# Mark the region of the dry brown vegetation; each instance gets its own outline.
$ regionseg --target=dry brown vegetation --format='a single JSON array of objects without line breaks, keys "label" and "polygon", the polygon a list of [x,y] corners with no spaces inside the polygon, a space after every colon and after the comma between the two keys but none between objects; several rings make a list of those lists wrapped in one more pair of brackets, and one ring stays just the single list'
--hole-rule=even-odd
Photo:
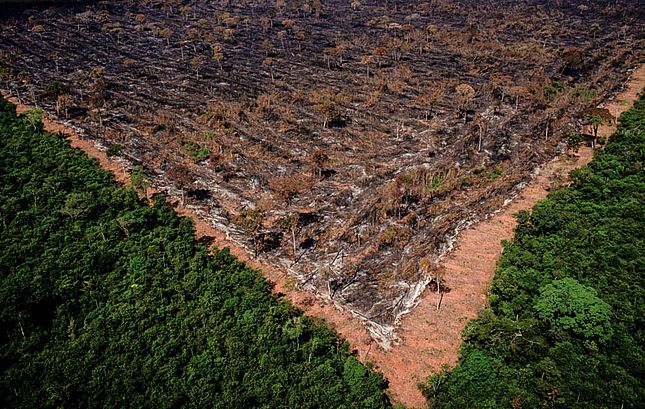
[{"label": "dry brown vegetation", "polygon": [[581,130],[590,108],[618,89],[628,70],[644,59],[643,6],[628,0],[615,2],[539,1],[481,3],[472,1],[368,1],[102,2],[94,5],[22,10],[2,17],[0,71],[4,86],[23,99],[41,105],[135,164],[142,165],[153,184],[190,205],[208,211],[210,221],[263,261],[286,268],[304,286],[363,317],[376,337],[388,342],[397,318],[411,308],[426,284],[438,282],[438,258],[448,250],[458,230],[500,208],[537,167],[560,153],[569,134]]}]

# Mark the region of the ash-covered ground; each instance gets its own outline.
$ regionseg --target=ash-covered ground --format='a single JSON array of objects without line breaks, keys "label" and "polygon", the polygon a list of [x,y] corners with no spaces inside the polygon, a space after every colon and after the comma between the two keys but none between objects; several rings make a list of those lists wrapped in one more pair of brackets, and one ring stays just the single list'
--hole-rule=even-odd
[{"label": "ash-covered ground", "polygon": [[582,1],[388,1],[123,1],[12,9],[0,18],[0,78],[4,87],[24,101],[37,104],[144,171],[138,185],[150,184],[195,209],[258,259],[287,269],[296,285],[303,286],[366,319],[375,338],[391,339],[397,318],[409,310],[428,283],[449,290],[451,277],[444,277],[438,263],[461,228],[501,208],[540,165],[562,153],[567,140],[581,130],[586,110],[614,93],[644,54],[644,7],[637,1],[588,2]]}]

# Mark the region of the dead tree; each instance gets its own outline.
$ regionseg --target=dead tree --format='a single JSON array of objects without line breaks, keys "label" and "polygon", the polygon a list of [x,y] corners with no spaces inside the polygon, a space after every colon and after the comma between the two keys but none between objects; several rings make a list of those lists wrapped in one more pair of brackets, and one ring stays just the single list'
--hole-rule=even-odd
[{"label": "dead tree", "polygon": [[477,125],[478,131],[478,152],[481,152],[483,140],[486,128],[486,120],[483,116],[479,115],[478,114],[475,120],[475,124]]},{"label": "dead tree", "polygon": [[282,229],[286,232],[290,234],[292,243],[293,257],[295,261],[297,254],[297,246],[296,235],[300,224],[299,215],[298,213],[293,213],[289,215],[284,217],[280,221],[280,225]]}]

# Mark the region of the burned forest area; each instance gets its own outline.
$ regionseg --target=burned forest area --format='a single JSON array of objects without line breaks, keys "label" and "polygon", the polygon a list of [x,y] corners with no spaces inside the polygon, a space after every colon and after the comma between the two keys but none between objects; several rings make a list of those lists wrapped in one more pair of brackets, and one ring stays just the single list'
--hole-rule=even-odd
[{"label": "burned forest area", "polygon": [[295,286],[310,291],[363,318],[373,337],[384,345],[395,339],[397,319],[412,309],[425,287],[449,291],[451,278],[442,274],[440,262],[461,230],[501,209],[517,194],[539,166],[567,152],[567,142],[583,131],[588,111],[616,93],[633,68],[645,59],[644,8],[639,1],[339,1],[135,1],[127,0],[5,9],[0,32],[0,85],[23,102],[38,106],[96,143],[136,173],[135,186],[145,191],[148,186],[195,211],[256,259],[288,272]]}]

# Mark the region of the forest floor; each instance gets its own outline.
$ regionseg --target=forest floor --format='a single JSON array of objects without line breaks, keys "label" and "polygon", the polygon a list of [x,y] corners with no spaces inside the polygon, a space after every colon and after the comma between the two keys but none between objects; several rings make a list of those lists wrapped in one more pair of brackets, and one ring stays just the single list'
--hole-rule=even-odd
[{"label": "forest floor", "polygon": [[[488,289],[502,250],[501,240],[511,240],[516,224],[515,215],[521,210],[529,210],[552,189],[567,183],[569,172],[589,163],[593,157],[593,149],[582,145],[575,156],[554,159],[538,170],[520,193],[501,210],[487,219],[471,226],[460,233],[452,251],[442,262],[449,291],[442,294],[441,305],[437,310],[437,293],[426,290],[416,307],[402,319],[398,329],[400,341],[387,350],[378,347],[359,318],[338,308],[328,301],[315,298],[311,292],[300,290],[292,278],[273,266],[260,263],[203,218],[198,209],[187,208],[176,202],[171,203],[179,214],[194,219],[197,237],[209,237],[217,247],[228,247],[231,253],[252,267],[260,269],[265,277],[273,284],[275,293],[286,298],[309,316],[323,319],[348,341],[363,362],[370,362],[388,379],[391,401],[411,407],[424,407],[425,401],[417,386],[430,374],[439,370],[445,365],[453,366],[457,361],[462,331],[468,320],[475,318],[486,305]],[[102,167],[112,173],[118,181],[128,184],[130,180],[128,169],[118,158],[111,158],[106,155],[105,148],[83,137],[74,129],[45,117],[42,121],[48,131],[65,133],[72,147],[79,148],[99,161]],[[603,105],[616,117],[632,106],[638,94],[645,86],[645,64],[633,72],[623,91]],[[18,114],[33,108],[2,90],[3,96],[17,106]],[[600,127],[599,135],[609,137],[615,130],[615,124]]]}]

